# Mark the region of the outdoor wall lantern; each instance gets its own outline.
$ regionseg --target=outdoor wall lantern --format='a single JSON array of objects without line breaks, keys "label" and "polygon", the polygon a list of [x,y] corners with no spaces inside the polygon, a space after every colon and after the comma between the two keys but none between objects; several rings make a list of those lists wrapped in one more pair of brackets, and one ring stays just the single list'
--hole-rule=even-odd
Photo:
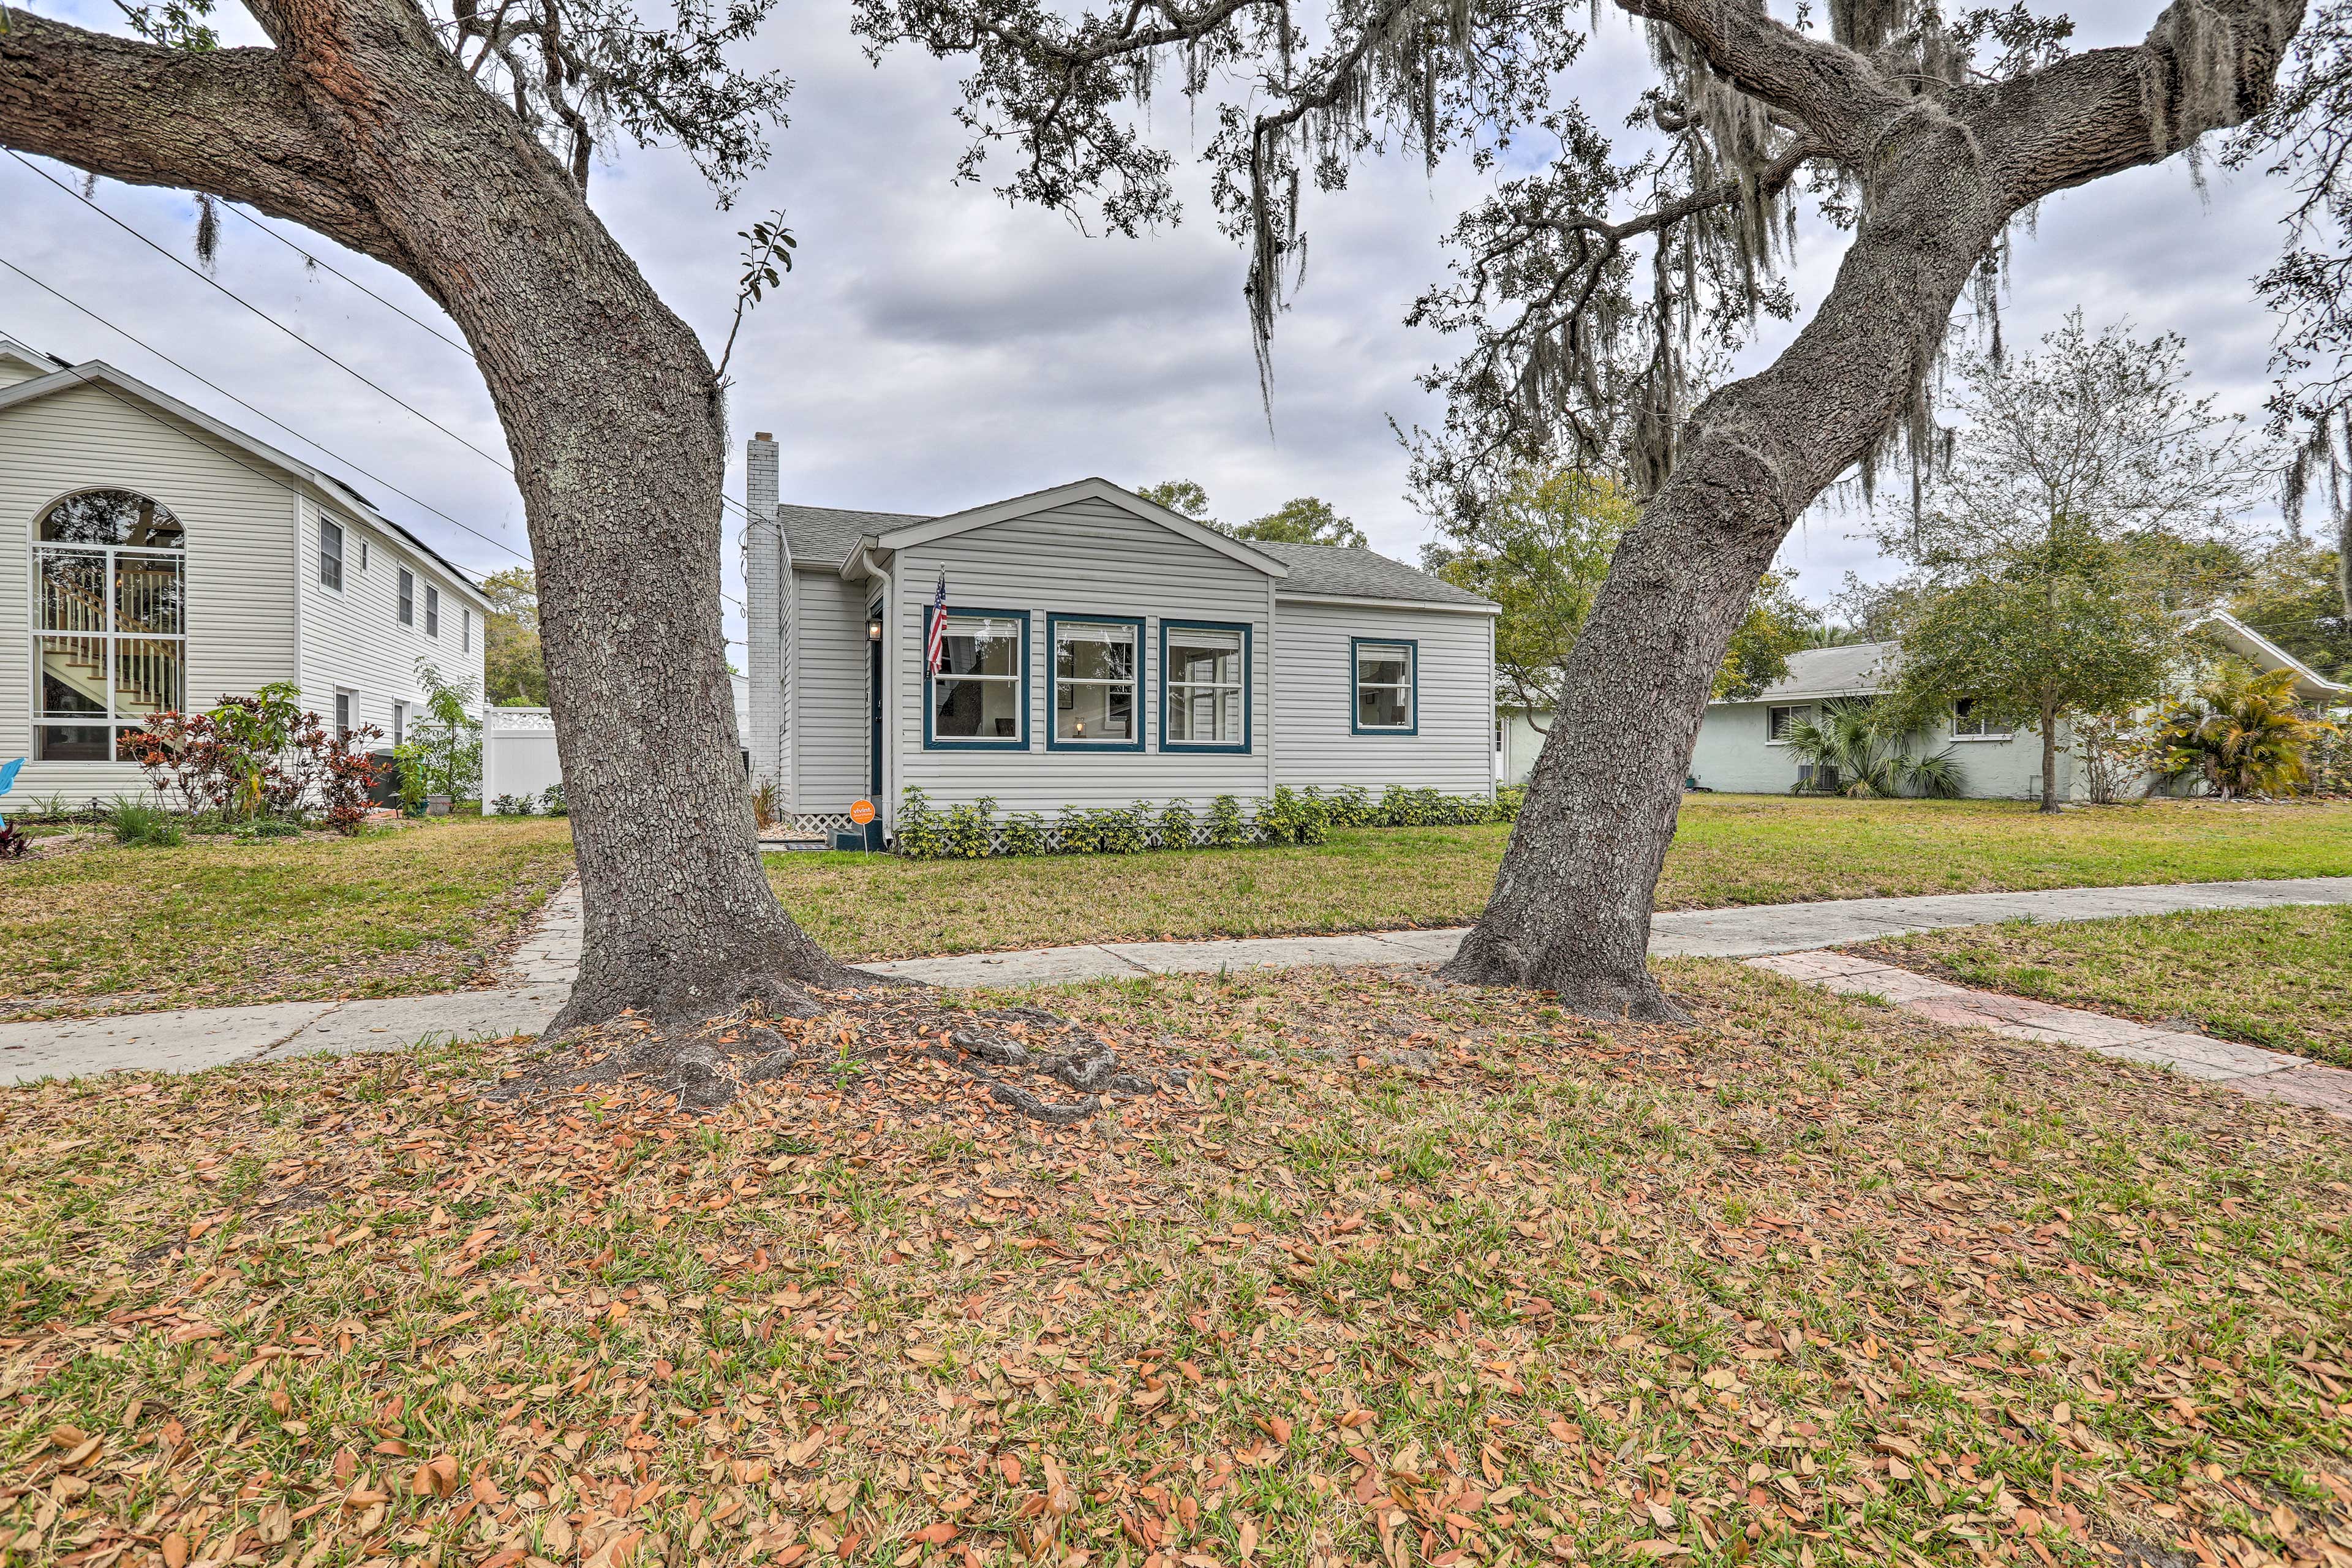
[{"label": "outdoor wall lantern", "polygon": [[883,621],[879,614],[869,617],[866,626],[869,642],[877,643],[882,639],[883,630]]}]

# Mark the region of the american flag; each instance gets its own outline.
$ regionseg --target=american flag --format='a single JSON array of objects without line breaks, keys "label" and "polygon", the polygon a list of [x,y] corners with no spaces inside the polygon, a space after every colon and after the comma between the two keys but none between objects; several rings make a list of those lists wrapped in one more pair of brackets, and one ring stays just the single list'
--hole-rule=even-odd
[{"label": "american flag", "polygon": [[947,587],[943,570],[939,576],[927,637],[927,669],[935,676],[940,671],[943,658],[945,628],[947,617],[946,600]]}]

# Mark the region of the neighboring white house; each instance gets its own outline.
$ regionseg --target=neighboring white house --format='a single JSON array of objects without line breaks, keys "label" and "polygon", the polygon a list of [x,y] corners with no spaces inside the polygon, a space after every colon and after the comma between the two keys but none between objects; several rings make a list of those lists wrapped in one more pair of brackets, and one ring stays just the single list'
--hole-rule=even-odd
[{"label": "neighboring white house", "polygon": [[421,704],[415,663],[427,658],[449,679],[482,684],[487,599],[467,577],[337,479],[98,361],[73,364],[0,337],[0,526],[16,531],[14,543],[0,538],[0,760],[26,755],[18,795],[110,796],[144,784],[136,765],[115,760],[116,737],[163,710],[199,710],[273,682],[295,683],[306,705],[341,725],[376,724],[389,746]]},{"label": "neighboring white house", "polygon": [[[751,776],[778,784],[787,810],[806,826],[841,826],[856,800],[873,799],[886,827],[904,789],[917,786],[941,807],[992,795],[1003,813],[1185,799],[1201,811],[1219,794],[1258,801],[1280,785],[1402,785],[1482,795],[1492,789],[1493,625],[1496,605],[1367,550],[1242,542],[1097,478],[938,518],[777,504],[775,444],[762,437],[750,443],[746,579]],[[942,575],[949,617],[940,674],[928,671],[926,622]]]},{"label": "neighboring white house", "polygon": [[[1789,656],[1787,675],[1753,699],[1709,702],[1694,747],[1688,773],[1704,787],[1729,793],[1787,793],[1799,782],[1802,763],[1789,749],[1787,731],[1797,723],[1815,719],[1826,703],[1874,697],[1892,689],[1900,650],[1892,641],[1801,650]],[[1973,717],[1962,698],[1919,743],[1926,753],[1951,745],[1963,770],[1967,795],[1973,797],[2038,798],[2041,787],[2041,738],[2031,731],[2001,729]],[[2325,678],[2225,612],[2201,616],[2198,626],[2231,651],[2262,669],[2292,668],[2303,700],[2324,707],[2343,704],[2352,689]],[[1508,783],[1523,782],[1544,739],[1525,714],[1507,712],[1497,726],[1499,774]],[[2058,765],[2060,794],[2071,799],[2089,792],[2069,728],[2060,725]]]}]

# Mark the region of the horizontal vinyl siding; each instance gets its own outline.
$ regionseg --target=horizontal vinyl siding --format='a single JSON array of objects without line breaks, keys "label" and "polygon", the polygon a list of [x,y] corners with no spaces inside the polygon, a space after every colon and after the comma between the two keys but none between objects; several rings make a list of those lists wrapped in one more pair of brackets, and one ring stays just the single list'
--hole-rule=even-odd
[{"label": "horizontal vinyl siding", "polygon": [[[379,747],[391,745],[394,702],[407,702],[414,719],[423,698],[415,667],[419,658],[433,663],[446,682],[470,682],[478,695],[485,674],[485,628],[480,612],[447,573],[401,542],[347,513],[329,509],[326,514],[344,529],[342,588],[340,592],[320,585],[319,569],[319,504],[304,496],[299,537],[287,542],[297,553],[302,618],[300,684],[305,706],[331,720],[338,688],[355,693],[354,724],[373,724],[384,732]],[[405,566],[415,576],[415,625],[401,626],[397,614],[398,572]],[[425,588],[429,584],[440,590],[440,636],[425,636]],[[469,651],[461,628],[461,611],[473,614]],[[367,565],[361,568],[359,543],[367,541]]]},{"label": "horizontal vinyl siding", "polygon": [[[1689,771],[1700,785],[1724,793],[1780,794],[1793,789],[1801,762],[1788,746],[1768,742],[1768,704],[1760,702],[1710,703],[1702,720]],[[2041,746],[2039,735],[2021,731],[2007,741],[1954,740],[1946,726],[1937,725],[1917,749],[1927,755],[1949,746],[1964,774],[1966,795],[1979,798],[2039,797]],[[2075,768],[2068,750],[2061,749],[2058,783],[2063,795],[2073,792]],[[2071,747],[2071,737],[2062,726],[2061,748]]]},{"label": "horizontal vinyl siding", "polygon": [[795,810],[839,814],[867,795],[869,755],[866,619],[867,590],[864,584],[845,581],[832,571],[794,572],[796,595],[790,678],[793,683]]},{"label": "horizontal vinyl siding", "polygon": [[[1106,501],[1088,500],[900,551],[895,569],[898,691],[894,716],[897,767],[891,789],[919,785],[936,805],[993,795],[1002,813],[1187,799],[1198,810],[1222,793],[1255,800],[1268,791],[1269,580],[1258,571]],[[1028,748],[1025,752],[924,749],[924,621],[940,569],[945,568],[950,606],[1030,611]],[[1051,721],[1047,616],[1136,618],[1144,621],[1139,713],[1145,744],[1142,752],[1049,750],[1045,742]],[[1249,625],[1252,750],[1246,753],[1163,750],[1160,743],[1161,624],[1197,620]]]},{"label": "horizontal vinyl siding", "polygon": [[[0,761],[33,753],[30,545],[38,514],[62,495],[92,488],[120,488],[146,494],[173,511],[185,528],[188,660],[184,702],[192,710],[210,708],[225,694],[248,694],[264,684],[295,679],[294,585],[289,547],[297,508],[297,493],[248,455],[232,452],[209,436],[122,393],[84,384],[0,412]],[[133,764],[27,763],[16,784],[17,799],[57,794],[80,799],[142,789],[145,778]]]},{"label": "horizontal vinyl siding", "polygon": [[[1361,785],[1377,794],[1391,783],[1460,795],[1486,795],[1491,787],[1494,712],[1490,619],[1486,616],[1412,609],[1329,605],[1278,601],[1274,673],[1280,686],[1279,782],[1293,785]],[[1359,735],[1350,729],[1354,698],[1351,639],[1412,639],[1418,642],[1418,733]]]}]

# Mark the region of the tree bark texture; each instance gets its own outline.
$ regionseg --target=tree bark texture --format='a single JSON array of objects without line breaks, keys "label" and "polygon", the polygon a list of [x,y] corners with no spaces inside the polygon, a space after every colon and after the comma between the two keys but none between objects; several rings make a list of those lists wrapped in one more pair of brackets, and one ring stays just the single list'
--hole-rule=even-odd
[{"label": "tree bark texture", "polygon": [[2177,0],[2140,47],[2091,51],[2008,83],[1913,98],[1852,50],[1795,33],[1754,9],[1702,0],[1619,0],[1620,7],[1665,22],[1690,37],[1721,75],[1804,127],[1859,183],[1862,216],[1829,296],[1788,349],[1765,371],[1724,388],[1694,411],[1675,468],[1620,544],[1593,611],[1568,661],[1559,710],[1542,747],[1488,905],[1445,973],[1460,981],[1551,989],[1579,1013],[1664,1022],[1683,1016],[1646,967],[1654,897],[1711,682],[1758,583],[1796,518],[1841,474],[1863,458],[1897,419],[1933,361],[1960,290],[2021,208],[2063,187],[2170,155],[2212,127],[2238,122],[2261,107],[2304,10],[2300,0]]},{"label": "tree bark texture", "polygon": [[2054,814],[2060,811],[2057,775],[2058,743],[2055,730],[2058,716],[2054,704],[2044,703],[2041,715],[2042,748],[2042,785],[2039,810],[2045,814]]},{"label": "tree bark texture", "polygon": [[856,983],[782,912],[763,877],[735,731],[719,601],[724,464],[722,411],[707,354],[594,216],[564,172],[512,113],[467,79],[408,0],[249,0],[275,47],[184,53],[87,31],[11,8],[0,43],[0,144],[54,157],[113,179],[208,192],[301,224],[403,270],[450,313],[474,352],[504,428],[533,544],[553,714],[585,900],[583,968],[557,1028],[594,1022],[632,1007],[663,1018],[709,1015],[754,997],[794,1012],[808,1006],[795,983]]}]

